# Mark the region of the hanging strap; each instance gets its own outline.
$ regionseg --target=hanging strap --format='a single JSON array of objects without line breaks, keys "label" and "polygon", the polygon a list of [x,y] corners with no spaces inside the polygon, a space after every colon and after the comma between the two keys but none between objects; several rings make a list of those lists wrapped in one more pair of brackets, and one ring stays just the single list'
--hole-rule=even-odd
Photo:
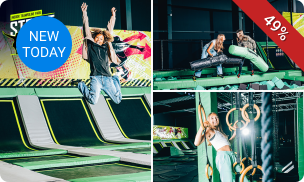
[{"label": "hanging strap", "polygon": [[[255,122],[253,118],[251,119],[250,117],[250,123],[249,127],[252,132],[251,133],[251,140],[252,156],[252,163],[253,169],[256,168],[257,168],[257,164],[256,149],[256,140],[255,142],[256,137],[255,132],[255,128],[254,126]],[[254,110],[253,105],[254,107],[253,92],[250,92],[249,95],[249,106],[251,110],[252,114]]]},{"label": "hanging strap", "polygon": [[[207,145],[206,130],[205,128],[204,132],[205,146],[206,155],[206,159],[207,163],[206,161],[206,167],[207,165],[211,166],[208,156]],[[212,174],[209,179],[209,182],[212,182]]]},{"label": "hanging strap", "polygon": [[[206,130],[206,129],[205,127],[204,134],[205,145],[206,157],[207,160],[206,161],[206,167],[207,165],[211,166],[208,156],[207,145]],[[201,101],[200,92],[198,92],[199,96],[199,105],[202,105]],[[209,179],[209,182],[212,182],[212,174]],[[201,112],[200,110],[199,112]]]}]

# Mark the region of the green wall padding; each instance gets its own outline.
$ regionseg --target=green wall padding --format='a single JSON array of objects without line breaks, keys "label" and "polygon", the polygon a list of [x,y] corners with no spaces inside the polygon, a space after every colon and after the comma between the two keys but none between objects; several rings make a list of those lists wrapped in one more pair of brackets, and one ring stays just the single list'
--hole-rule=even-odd
[{"label": "green wall padding", "polygon": [[23,152],[7,153],[0,153],[0,159],[3,158],[9,158],[24,157],[41,156],[50,155],[63,154],[67,154],[67,151],[65,150],[58,149],[54,149],[52,150],[43,150],[27,152]]},{"label": "green wall padding", "polygon": [[[213,112],[217,113],[217,93],[213,92],[201,92],[200,94],[202,103],[206,114],[206,118],[211,112]],[[205,143],[203,143],[197,147],[198,159],[198,168],[199,182],[209,182],[209,181],[206,177],[205,172],[206,162]],[[216,167],[216,160],[215,162],[216,156],[216,151],[213,146],[208,146],[208,154],[209,160],[213,169],[213,173],[212,182],[219,182],[220,180],[219,172]],[[198,112],[196,112],[196,120],[197,132],[201,124],[199,120]],[[196,111],[197,111],[199,103],[199,94],[197,91],[195,95],[196,97]]]},{"label": "green wall padding", "polygon": [[90,147],[89,148],[99,149],[106,150],[113,150],[120,149],[135,148],[146,147],[150,147],[151,145],[151,143],[146,142],[142,142],[140,143],[134,143],[119,145],[102,146]]},{"label": "green wall padding", "polygon": [[16,88],[16,91],[17,95],[36,95],[35,90],[34,88]]},{"label": "green wall padding", "polygon": [[82,95],[79,90],[78,88],[35,88],[36,93],[38,97],[82,97]]},{"label": "green wall padding", "polygon": [[268,66],[264,60],[259,56],[251,50],[247,48],[243,47],[235,46],[236,45],[231,45],[229,48],[229,53],[233,55],[245,58],[250,60],[260,71],[265,72],[267,71],[269,67]]},{"label": "green wall padding", "polygon": [[[140,87],[138,88],[121,88],[122,97],[123,96],[140,96],[146,94],[150,94],[151,92],[151,87]],[[101,94],[105,96],[107,96],[107,94],[103,91],[101,91]]]},{"label": "green wall padding", "polygon": [[150,182],[151,180],[151,171],[146,171],[148,172],[143,172],[127,174],[117,175],[108,176],[94,177],[88,178],[72,179],[68,181],[75,182],[98,182],[102,181],[113,182]]},{"label": "green wall padding", "polygon": [[297,135],[298,141],[298,161],[299,177],[300,181],[304,176],[304,132],[303,115],[303,98],[299,98],[297,102],[297,107],[298,125],[298,137]]},{"label": "green wall padding", "polygon": [[73,166],[77,166],[89,164],[105,163],[110,162],[115,162],[120,160],[120,157],[117,157],[105,155],[103,155],[99,156],[86,157],[78,158],[61,159],[55,160],[41,161],[31,162],[27,162],[15,163],[13,164],[18,165],[27,169],[33,170],[40,169],[53,168],[58,167]]},{"label": "green wall padding", "polygon": [[9,97],[16,97],[17,96],[16,89],[14,88],[0,88],[0,98]]}]

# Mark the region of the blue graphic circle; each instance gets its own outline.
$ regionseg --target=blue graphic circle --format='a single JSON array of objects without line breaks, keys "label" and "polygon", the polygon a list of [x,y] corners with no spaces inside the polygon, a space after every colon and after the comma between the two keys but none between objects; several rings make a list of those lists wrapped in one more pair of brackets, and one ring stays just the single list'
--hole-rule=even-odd
[{"label": "blue graphic circle", "polygon": [[33,70],[41,72],[47,72],[55,70],[64,64],[69,57],[71,52],[72,46],[72,41],[71,36],[68,30],[64,24],[58,20],[54,18],[45,16],[41,16],[32,19],[26,23],[24,25],[18,33],[16,45],[17,51],[20,58],[23,63],[27,66]]}]

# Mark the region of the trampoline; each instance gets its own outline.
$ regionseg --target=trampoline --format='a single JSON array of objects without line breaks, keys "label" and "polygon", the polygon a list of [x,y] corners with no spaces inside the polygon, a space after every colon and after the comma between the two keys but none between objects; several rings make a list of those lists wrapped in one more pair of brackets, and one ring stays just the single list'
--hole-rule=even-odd
[{"label": "trampoline", "polygon": [[165,143],[167,147],[173,147],[174,146],[172,142],[163,142]]},{"label": "trampoline", "polygon": [[158,152],[164,147],[160,144],[162,143],[153,143],[153,146],[156,151]]},{"label": "trampoline", "polygon": [[110,143],[103,141],[99,133],[97,132],[95,123],[93,121],[91,114],[89,113],[84,101],[80,98],[76,99],[42,99],[40,100],[47,123],[50,131],[54,140],[57,144],[65,145],[78,146],[86,147],[91,146],[109,145]]},{"label": "trampoline", "polygon": [[58,149],[52,150],[48,150],[38,149],[31,146],[27,139],[24,126],[21,122],[21,118],[16,100],[15,98],[9,98],[5,99],[0,99],[0,113],[3,120],[2,120],[1,124],[3,125],[0,129],[1,136],[0,139],[0,158],[1,160],[9,163],[13,163],[21,161],[46,160],[50,160],[74,157],[73,155],[66,155],[68,151]]},{"label": "trampoline", "polygon": [[81,166],[64,168],[51,169],[43,170],[36,170],[36,172],[38,172],[42,174],[50,176],[67,180],[75,179],[80,178],[87,178],[101,176],[108,176],[125,174],[138,173],[143,172],[150,171],[150,168],[147,168],[142,166],[130,165],[125,163],[119,162],[114,162],[116,163],[105,164],[101,164]]},{"label": "trampoline", "polygon": [[127,138],[143,140],[151,140],[151,117],[149,105],[148,105],[143,97],[125,97],[127,98],[122,98],[122,100],[120,104],[115,104],[110,98],[106,98],[107,103],[118,126],[123,135]]}]

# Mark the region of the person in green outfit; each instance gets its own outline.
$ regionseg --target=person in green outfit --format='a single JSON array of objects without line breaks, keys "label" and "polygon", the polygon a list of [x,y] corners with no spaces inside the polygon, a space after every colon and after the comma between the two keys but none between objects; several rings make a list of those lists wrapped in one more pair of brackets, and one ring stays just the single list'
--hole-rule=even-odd
[{"label": "person in green outfit", "polygon": [[[204,126],[206,129],[205,133],[203,133],[204,129],[201,125],[196,135],[194,143],[197,146],[201,145],[204,141],[205,139],[204,135],[206,135],[206,138],[209,146],[212,146],[211,145],[215,148],[217,152],[216,159],[216,166],[220,174],[220,178],[222,182],[235,182],[235,174],[233,171],[233,165],[236,161],[236,157],[230,146],[236,136],[236,132],[234,132],[234,133],[230,139],[228,139],[228,136],[223,132],[221,122],[220,124],[219,119],[216,113],[213,112],[208,115],[208,118],[206,122],[204,122]],[[238,165],[234,168],[237,172],[241,171],[241,169],[240,165]],[[249,181],[245,176],[244,181],[245,182],[249,182]],[[233,127],[237,127],[236,122]]]}]

